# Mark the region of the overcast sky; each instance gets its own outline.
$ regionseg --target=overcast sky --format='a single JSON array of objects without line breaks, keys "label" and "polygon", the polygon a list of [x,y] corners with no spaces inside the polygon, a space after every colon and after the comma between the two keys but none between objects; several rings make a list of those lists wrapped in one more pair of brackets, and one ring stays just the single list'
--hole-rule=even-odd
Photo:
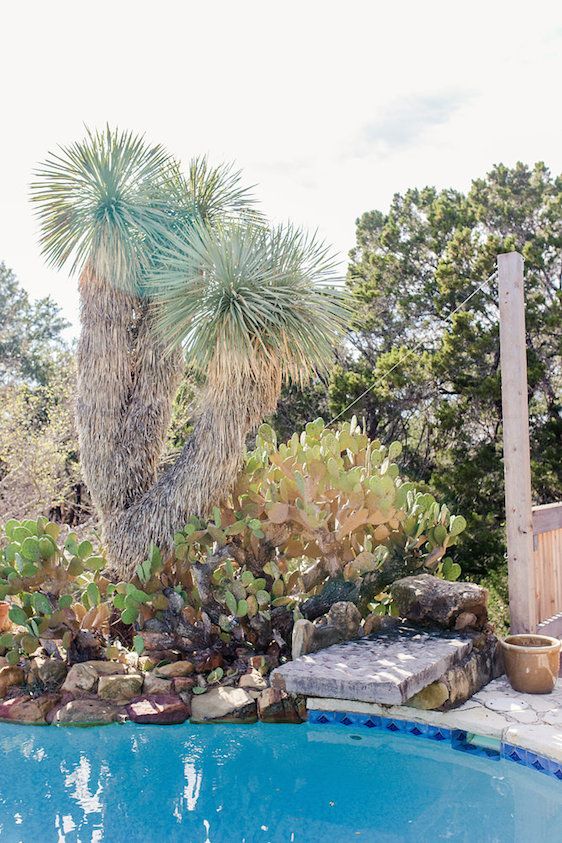
[{"label": "overcast sky", "polygon": [[394,192],[428,184],[463,189],[495,163],[544,160],[554,172],[562,171],[561,83],[562,79],[562,3],[549,0],[445,2],[290,0],[199,0],[78,0],[31,1],[0,4],[1,157],[0,222],[0,259],[12,267],[32,296],[51,294],[71,321],[78,322],[75,280],[44,266],[27,191],[33,168],[52,149],[82,136],[84,123],[95,128],[106,123],[142,132],[187,162],[194,154],[207,153],[214,162],[236,160],[256,189],[264,210],[276,221],[290,220],[321,232],[341,253],[343,262],[354,241],[354,220],[367,209],[386,209]]}]

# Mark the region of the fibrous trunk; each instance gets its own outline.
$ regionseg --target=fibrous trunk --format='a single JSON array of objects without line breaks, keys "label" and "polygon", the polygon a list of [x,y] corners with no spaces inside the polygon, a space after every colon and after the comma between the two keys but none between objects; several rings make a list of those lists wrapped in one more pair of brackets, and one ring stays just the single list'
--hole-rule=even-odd
[{"label": "fibrous trunk", "polygon": [[132,575],[137,564],[145,558],[150,544],[155,543],[165,554],[171,551],[174,532],[182,529],[190,515],[206,516],[211,507],[226,497],[233,485],[239,472],[247,434],[275,407],[280,392],[281,380],[278,370],[266,366],[259,372],[248,372],[227,384],[212,382],[208,384],[202,403],[202,411],[194,430],[174,464],[164,472],[152,487],[128,508],[104,519],[104,539],[111,565],[111,572],[123,578]]},{"label": "fibrous trunk", "polygon": [[161,474],[159,469],[175,395],[184,369],[181,352],[167,353],[152,323],[152,311],[146,302],[85,270],[80,281],[82,330],[78,350],[77,420],[84,477],[100,517],[111,573],[130,578],[153,542],[165,553],[171,550],[173,536],[192,514],[203,516],[230,491],[239,470],[246,437],[263,417],[274,410],[281,388],[281,374],[272,361],[240,368],[225,362],[226,350],[211,368],[199,418],[193,433],[174,464]]}]

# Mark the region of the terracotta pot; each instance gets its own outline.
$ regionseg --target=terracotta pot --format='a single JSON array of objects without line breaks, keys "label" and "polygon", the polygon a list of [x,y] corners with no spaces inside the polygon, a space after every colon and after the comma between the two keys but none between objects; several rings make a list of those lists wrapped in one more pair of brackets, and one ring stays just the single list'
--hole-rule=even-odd
[{"label": "terracotta pot", "polygon": [[524,693],[545,694],[552,692],[559,674],[561,640],[547,636],[534,634],[509,635],[502,643],[506,674],[513,689]]}]

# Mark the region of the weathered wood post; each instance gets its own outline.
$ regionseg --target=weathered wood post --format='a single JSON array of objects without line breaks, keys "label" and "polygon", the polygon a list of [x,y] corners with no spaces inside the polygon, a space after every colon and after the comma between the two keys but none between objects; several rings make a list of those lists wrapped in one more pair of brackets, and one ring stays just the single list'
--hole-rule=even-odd
[{"label": "weathered wood post", "polygon": [[512,633],[535,632],[537,623],[537,609],[534,567],[528,403],[523,258],[518,252],[498,254],[498,268],[503,425],[503,440],[509,592]]}]

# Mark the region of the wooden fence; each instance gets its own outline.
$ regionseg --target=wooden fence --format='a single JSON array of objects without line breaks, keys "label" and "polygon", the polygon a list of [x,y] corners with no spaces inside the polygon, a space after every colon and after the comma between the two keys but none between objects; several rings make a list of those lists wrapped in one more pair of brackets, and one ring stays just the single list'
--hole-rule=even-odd
[{"label": "wooden fence", "polygon": [[536,611],[538,632],[558,637],[562,636],[562,502],[533,507],[532,515],[533,533],[533,555],[535,575]]}]

